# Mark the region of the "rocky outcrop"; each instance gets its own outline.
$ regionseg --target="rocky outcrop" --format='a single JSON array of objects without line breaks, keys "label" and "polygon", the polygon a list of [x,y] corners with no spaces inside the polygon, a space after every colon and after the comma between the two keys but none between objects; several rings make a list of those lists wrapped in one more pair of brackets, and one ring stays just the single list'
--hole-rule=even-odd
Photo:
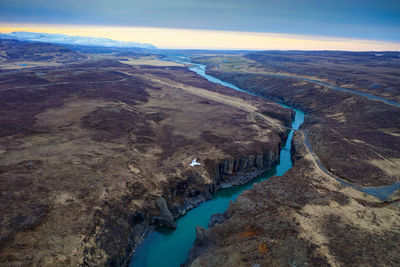
[{"label": "rocky outcrop", "polygon": [[165,226],[173,228],[176,228],[176,223],[174,222],[174,218],[172,214],[168,208],[168,206],[165,199],[161,197],[158,197],[155,201],[157,205],[160,210],[160,215],[155,216],[153,219],[153,223],[160,226]]},{"label": "rocky outcrop", "polygon": [[225,188],[230,186],[243,184],[249,181],[258,175],[262,173],[271,169],[274,164],[278,162],[279,156],[280,144],[276,150],[266,152],[262,154],[249,155],[245,157],[238,158],[226,160],[222,162],[216,167],[215,172],[216,180],[220,181],[221,187]]},{"label": "rocky outcrop", "polygon": [[208,225],[209,228],[214,226],[214,225],[223,223],[225,220],[227,216],[226,217],[226,213],[217,213],[212,215]]},{"label": "rocky outcrop", "polygon": [[208,236],[207,231],[208,233],[208,229],[198,226],[196,226],[196,237],[195,244],[199,246],[203,246],[206,245]]}]

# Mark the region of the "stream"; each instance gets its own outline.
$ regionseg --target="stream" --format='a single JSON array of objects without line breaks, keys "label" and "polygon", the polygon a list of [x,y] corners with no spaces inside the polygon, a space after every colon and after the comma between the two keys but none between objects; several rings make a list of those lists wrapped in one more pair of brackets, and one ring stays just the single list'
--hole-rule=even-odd
[{"label": "stream", "polygon": [[[295,111],[295,117],[292,123],[292,129],[289,134],[285,145],[280,152],[280,162],[271,170],[257,177],[248,183],[243,185],[222,189],[213,195],[212,199],[201,204],[176,220],[177,229],[173,229],[162,227],[157,228],[154,232],[150,233],[145,239],[137,248],[131,259],[129,267],[178,267],[187,260],[190,248],[193,246],[196,236],[195,231],[196,226],[200,226],[207,228],[209,220],[213,214],[222,213],[226,211],[231,201],[235,201],[238,196],[245,190],[250,189],[254,183],[260,182],[274,176],[281,176],[292,167],[291,154],[290,156],[291,142],[294,131],[299,129],[304,120],[304,112],[281,104],[283,106],[291,109]],[[211,82],[225,86],[243,92],[254,95],[231,84],[206,74],[206,65],[196,64],[188,62],[183,58],[179,62],[175,57],[174,61],[180,63],[191,64],[190,70],[202,76]]]}]

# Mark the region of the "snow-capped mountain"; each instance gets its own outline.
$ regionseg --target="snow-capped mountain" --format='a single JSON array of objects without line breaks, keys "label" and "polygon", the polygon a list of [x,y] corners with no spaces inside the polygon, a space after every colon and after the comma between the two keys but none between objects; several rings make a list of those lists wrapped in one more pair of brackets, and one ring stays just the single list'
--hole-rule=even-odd
[{"label": "snow-capped mountain", "polygon": [[158,49],[151,44],[142,43],[134,42],[126,42],[118,41],[106,38],[76,36],[72,36],[61,34],[36,33],[32,32],[22,32],[14,32],[6,34],[0,34],[0,38],[5,39],[14,39],[22,41],[28,41],[41,42],[63,44],[75,45],[90,46],[115,47],[122,48],[135,48],[154,49]]}]

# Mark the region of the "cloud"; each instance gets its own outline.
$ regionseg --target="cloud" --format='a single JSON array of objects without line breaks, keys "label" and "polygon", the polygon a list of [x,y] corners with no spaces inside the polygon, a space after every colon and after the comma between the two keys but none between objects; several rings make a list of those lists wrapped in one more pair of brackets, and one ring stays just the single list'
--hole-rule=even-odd
[{"label": "cloud", "polygon": [[400,40],[400,6],[397,0],[338,0],[332,1],[310,0],[249,0],[245,1],[241,0],[149,0],[145,1],[141,0],[59,0],[55,1],[45,0],[0,0],[0,21],[5,22],[50,23],[105,25],[118,25],[156,27],[245,31],[337,36],[387,40]]}]

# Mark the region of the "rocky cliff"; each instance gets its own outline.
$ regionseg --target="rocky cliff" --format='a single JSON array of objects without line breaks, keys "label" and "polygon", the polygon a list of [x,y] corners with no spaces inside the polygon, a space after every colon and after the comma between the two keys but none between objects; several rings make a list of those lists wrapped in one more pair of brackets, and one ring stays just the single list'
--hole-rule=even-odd
[{"label": "rocky cliff", "polygon": [[[172,182],[166,186],[160,196],[153,199],[148,199],[148,204],[145,208],[134,213],[131,217],[121,216],[122,211],[118,212],[121,207],[113,206],[114,211],[108,210],[107,215],[107,223],[101,228],[109,234],[101,234],[99,239],[96,242],[110,247],[107,257],[109,259],[104,265],[127,265],[132,254],[136,246],[140,244],[147,234],[154,230],[156,226],[176,227],[174,220],[199,204],[212,198],[212,194],[225,187],[246,183],[260,174],[269,170],[279,161],[279,153],[281,145],[286,139],[286,135],[277,146],[273,150],[237,158],[223,160],[218,163],[208,158],[200,161],[207,170],[205,178],[200,168],[195,171],[191,170],[184,173],[188,176],[185,176],[181,182]],[[97,257],[101,258],[107,256],[99,254],[99,250],[86,251],[86,260],[89,264],[95,262]],[[119,252],[110,246],[114,243],[124,239],[127,245],[124,250],[115,255],[110,252]],[[104,222],[105,216],[98,216],[103,218],[98,220],[100,225]],[[114,220],[118,221],[119,227],[111,223]]]},{"label": "rocky cliff", "polygon": [[[204,161],[207,169],[208,169],[208,183],[201,183],[196,177],[198,174],[191,172],[185,180],[174,187],[169,188],[165,194],[170,204],[170,209],[175,218],[186,213],[186,211],[211,198],[213,193],[217,192],[219,189],[229,187],[235,185],[241,185],[251,180],[262,173],[271,169],[279,160],[279,154],[281,143],[279,143],[274,150],[268,151],[262,154],[257,154],[245,156],[238,158],[224,160],[216,164],[211,160],[207,159]],[[286,141],[286,138],[281,141]]]}]

